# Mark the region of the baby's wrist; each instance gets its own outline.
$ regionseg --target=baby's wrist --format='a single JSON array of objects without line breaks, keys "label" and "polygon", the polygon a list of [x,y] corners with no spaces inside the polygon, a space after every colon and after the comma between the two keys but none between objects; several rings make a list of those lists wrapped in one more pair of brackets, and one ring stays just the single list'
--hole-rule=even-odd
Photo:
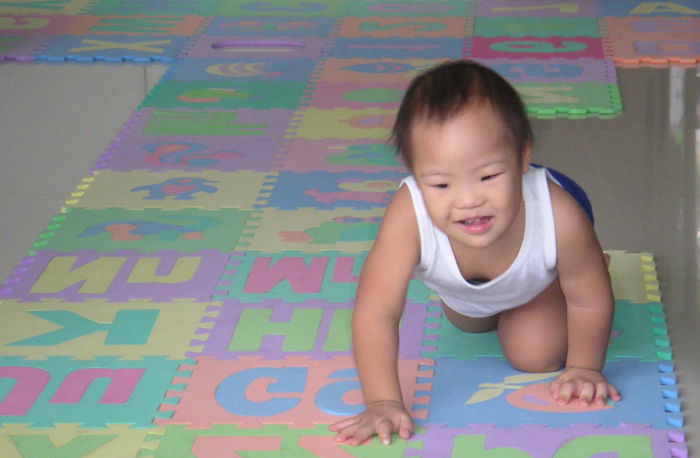
[{"label": "baby's wrist", "polygon": [[603,370],[599,368],[581,366],[579,365],[573,365],[567,364],[564,369],[577,370],[583,370],[597,372],[599,373]]},{"label": "baby's wrist", "polygon": [[366,404],[366,408],[369,409],[369,408],[384,405],[394,405],[399,407],[404,408],[403,403],[402,401],[390,399],[386,399],[388,400],[377,400],[367,403]]}]

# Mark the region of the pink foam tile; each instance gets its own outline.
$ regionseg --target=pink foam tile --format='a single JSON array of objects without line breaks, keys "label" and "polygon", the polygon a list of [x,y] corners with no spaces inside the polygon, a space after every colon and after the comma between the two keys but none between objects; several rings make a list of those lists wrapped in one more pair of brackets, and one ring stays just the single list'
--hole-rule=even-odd
[{"label": "pink foam tile", "polygon": [[[329,360],[316,360],[293,356],[282,360],[266,360],[259,357],[247,357],[231,361],[222,361],[207,357],[198,358],[196,366],[190,378],[175,379],[175,383],[187,384],[183,392],[173,391],[168,395],[179,400],[176,405],[163,404],[162,411],[172,411],[171,418],[157,421],[163,424],[186,424],[194,428],[205,428],[215,424],[237,424],[244,428],[257,428],[269,424],[287,424],[297,428],[312,428],[318,424],[330,424],[345,416],[359,413],[363,409],[359,385],[351,356],[339,356]],[[399,364],[400,377],[404,391],[406,404],[410,410],[414,408],[420,409],[427,401],[423,396],[430,386],[422,380],[430,375],[430,371],[424,370],[423,365],[431,365],[431,360],[401,360]]]},{"label": "pink foam tile", "polygon": [[474,36],[472,43],[472,57],[487,59],[505,58],[514,59],[549,59],[553,58],[566,59],[579,59],[583,58],[604,59],[604,54],[601,39],[589,37],[520,37],[516,38],[508,37],[480,37]]}]

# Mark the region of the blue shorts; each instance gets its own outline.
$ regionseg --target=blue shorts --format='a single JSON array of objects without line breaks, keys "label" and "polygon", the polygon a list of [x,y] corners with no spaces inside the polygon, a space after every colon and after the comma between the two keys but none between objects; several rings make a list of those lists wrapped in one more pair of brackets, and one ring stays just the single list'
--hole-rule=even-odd
[{"label": "blue shorts", "polygon": [[[572,179],[562,173],[548,167],[546,167],[547,170],[560,186],[566,190],[577,201],[588,216],[591,222],[594,223],[594,217],[591,203],[587,195],[581,186],[580,186]],[[536,164],[530,164],[536,168],[542,168],[543,166]]]}]

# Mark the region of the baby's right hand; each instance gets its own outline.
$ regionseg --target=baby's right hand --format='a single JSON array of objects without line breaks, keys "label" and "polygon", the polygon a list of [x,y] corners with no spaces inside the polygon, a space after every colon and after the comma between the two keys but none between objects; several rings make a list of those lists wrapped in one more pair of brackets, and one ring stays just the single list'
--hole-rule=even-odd
[{"label": "baby's right hand", "polygon": [[356,416],[342,420],[331,425],[330,429],[336,432],[336,442],[343,443],[353,446],[360,445],[376,434],[383,445],[391,445],[391,433],[397,433],[402,439],[409,439],[413,430],[413,422],[410,416],[401,403],[397,401],[377,401],[367,406],[364,412]]}]

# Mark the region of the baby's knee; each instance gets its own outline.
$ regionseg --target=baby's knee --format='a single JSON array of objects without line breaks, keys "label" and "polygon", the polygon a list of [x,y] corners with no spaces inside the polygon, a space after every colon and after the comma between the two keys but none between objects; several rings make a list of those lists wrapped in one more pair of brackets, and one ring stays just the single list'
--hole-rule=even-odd
[{"label": "baby's knee", "polygon": [[529,359],[524,358],[519,360],[509,360],[510,364],[516,369],[523,372],[536,373],[540,373],[555,372],[562,368],[564,361],[560,360],[552,361]]},{"label": "baby's knee", "polygon": [[482,333],[494,331],[497,327],[498,321],[498,315],[482,318],[474,318],[462,315],[448,307],[447,305],[443,303],[443,312],[450,323],[462,331],[470,333]]}]

